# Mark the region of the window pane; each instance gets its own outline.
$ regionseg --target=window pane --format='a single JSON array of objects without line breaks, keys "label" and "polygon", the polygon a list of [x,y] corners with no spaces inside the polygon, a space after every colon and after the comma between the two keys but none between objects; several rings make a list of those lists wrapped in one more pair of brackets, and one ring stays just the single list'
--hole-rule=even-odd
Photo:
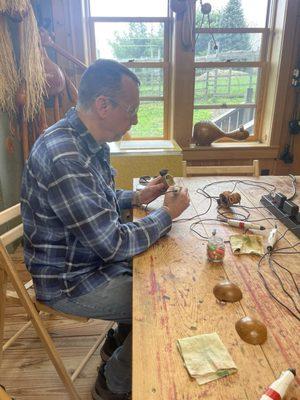
[{"label": "window pane", "polygon": [[149,96],[163,96],[163,68],[130,68],[138,77],[141,82],[140,89],[140,97]]},{"label": "window pane", "polygon": [[131,127],[130,133],[133,138],[150,137],[159,137],[163,138],[163,102],[153,101],[142,101],[139,108],[138,117],[138,124]]},{"label": "window pane", "polygon": [[250,103],[255,102],[256,96],[256,86],[258,79],[258,68],[242,68],[211,68],[203,69],[197,68],[195,78],[195,105],[203,105],[216,104],[221,105],[225,104]]},{"label": "window pane", "polygon": [[[212,8],[210,15],[211,27],[220,28],[231,28],[254,27],[265,27],[266,16],[268,0],[210,0],[209,2]],[[196,10],[196,27],[200,27],[203,15],[200,10],[200,2],[197,2]],[[202,27],[208,27],[208,19],[206,15],[203,20]]]},{"label": "window pane", "polygon": [[97,22],[95,25],[95,34],[96,58],[109,58],[117,60],[120,62],[126,62],[130,60],[141,61],[163,61],[164,39],[164,23],[138,23],[132,22],[128,23],[114,22]]},{"label": "window pane", "polygon": [[193,125],[198,122],[204,120],[209,120],[213,122],[222,129],[226,133],[230,131],[238,129],[242,124],[245,129],[249,131],[250,135],[254,134],[253,130],[254,126],[255,110],[254,108],[235,108],[233,109],[204,109],[206,110],[198,109],[194,110]]},{"label": "window pane", "polygon": [[168,0],[154,0],[148,1],[142,0],[111,0],[107,1],[103,0],[90,0],[90,12],[92,16],[104,16],[127,17],[166,17],[168,12]]},{"label": "window pane", "polygon": [[214,38],[218,48],[214,50],[214,42],[211,35],[207,34],[199,34],[197,38],[195,53],[195,61],[201,62],[220,61],[225,61],[229,60],[234,61],[260,61],[260,53],[262,38],[262,33],[236,33],[234,34],[214,34]]}]

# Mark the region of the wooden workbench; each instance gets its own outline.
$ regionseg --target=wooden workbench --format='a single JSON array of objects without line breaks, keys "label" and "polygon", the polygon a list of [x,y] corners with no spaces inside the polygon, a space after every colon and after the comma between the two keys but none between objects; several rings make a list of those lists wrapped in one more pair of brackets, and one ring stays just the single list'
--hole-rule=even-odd
[{"label": "wooden workbench", "polygon": [[[133,275],[133,400],[259,400],[266,387],[276,379],[282,371],[292,367],[297,369],[300,378],[300,368],[299,321],[273,300],[267,292],[257,271],[259,256],[249,255],[233,255],[228,242],[226,246],[226,253],[223,265],[213,265],[206,260],[206,242],[190,231],[191,221],[174,223],[171,232],[154,245],[146,252],[134,258]],[[212,332],[217,332],[237,365],[238,372],[230,376],[199,386],[196,381],[190,378],[176,346],[176,339]],[[250,345],[241,340],[235,329],[235,322],[245,315],[257,318],[267,326],[269,339],[262,345]],[[188,187],[191,199],[191,205],[180,218],[188,218],[205,211],[209,201],[195,191],[209,182],[224,180],[224,177],[212,178],[178,178],[179,185]],[[223,278],[228,278],[241,288],[243,295],[242,301],[235,303],[220,303],[213,295],[213,287]],[[200,224],[197,228],[202,235],[210,235],[213,228],[226,240],[230,234],[240,234],[240,230],[218,222],[211,221]],[[253,187],[242,186],[237,189],[242,195],[242,204],[248,206],[259,206],[259,199],[266,191]],[[277,260],[292,272],[295,280],[300,284],[300,254],[294,255],[276,256]],[[288,195],[292,192],[290,179],[286,177],[270,177],[246,178],[276,184],[278,191]],[[272,289],[292,308],[292,303],[282,292],[278,283],[268,266],[264,263],[263,272]],[[299,378],[292,383],[285,400],[300,400]],[[299,296],[286,273],[280,273],[288,290],[292,293],[299,306]],[[285,239],[280,241],[280,248],[299,241],[292,233],[288,232]],[[252,210],[250,219],[262,218],[270,215],[264,208]],[[227,183],[210,190],[211,194],[216,195],[232,187]],[[210,211],[201,219],[216,218],[216,201]],[[155,208],[162,204],[162,197],[150,205]],[[145,212],[137,209],[134,217],[141,217]],[[260,222],[267,228],[272,228],[269,220]],[[279,232],[284,232],[286,228],[279,223]],[[269,230],[253,233],[259,233],[267,237]],[[300,205],[299,194],[294,201]],[[300,182],[297,186],[300,194]]]}]

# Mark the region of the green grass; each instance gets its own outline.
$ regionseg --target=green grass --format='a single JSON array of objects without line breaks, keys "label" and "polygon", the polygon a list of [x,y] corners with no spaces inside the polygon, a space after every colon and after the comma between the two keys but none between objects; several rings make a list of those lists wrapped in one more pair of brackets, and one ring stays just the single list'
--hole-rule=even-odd
[{"label": "green grass", "polygon": [[[249,75],[246,72],[245,75],[234,75],[234,71],[231,78],[230,96],[228,93],[228,79],[219,74],[215,94],[213,85],[214,79],[212,75],[209,76],[208,87],[208,93],[206,94],[206,80],[200,80],[200,75],[196,76],[195,92],[196,104],[228,104],[226,105],[244,103],[246,95],[247,89],[250,85]],[[163,138],[163,102],[142,102],[140,108],[138,115],[138,125],[132,127],[131,131],[131,136],[134,138],[157,137]],[[193,124],[201,120],[210,120],[214,118],[214,110],[194,110]],[[257,76],[253,75],[252,80],[251,87],[253,90],[253,96],[252,101],[255,101],[255,95]],[[145,85],[144,86],[143,93],[151,93],[151,88]]]},{"label": "green grass", "polygon": [[138,124],[132,127],[130,133],[133,138],[144,137],[163,137],[163,102],[145,102],[140,104],[140,108],[138,114]]}]

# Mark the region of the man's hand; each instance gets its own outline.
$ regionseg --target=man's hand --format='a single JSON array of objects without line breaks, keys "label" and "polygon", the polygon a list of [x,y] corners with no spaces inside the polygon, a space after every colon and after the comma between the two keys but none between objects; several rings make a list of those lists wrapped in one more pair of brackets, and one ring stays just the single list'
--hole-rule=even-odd
[{"label": "man's hand", "polygon": [[168,185],[165,182],[162,176],[158,176],[150,181],[144,189],[140,191],[140,200],[142,204],[147,204],[149,203],[161,195],[168,189]]},{"label": "man's hand", "polygon": [[170,186],[172,187],[169,187],[168,191],[165,195],[164,203],[163,206],[169,213],[172,219],[174,219],[178,217],[189,205],[190,204],[190,200],[187,188],[181,188],[181,190],[177,192],[174,191],[174,186]]}]

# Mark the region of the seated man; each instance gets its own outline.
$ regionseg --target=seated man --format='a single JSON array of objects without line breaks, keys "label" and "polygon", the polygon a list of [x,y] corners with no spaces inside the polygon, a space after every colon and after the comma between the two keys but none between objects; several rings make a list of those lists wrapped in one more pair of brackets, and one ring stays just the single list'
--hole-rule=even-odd
[{"label": "seated man", "polygon": [[132,279],[131,258],[144,251],[170,230],[173,218],[177,217],[189,206],[189,197],[186,189],[165,194],[163,206],[135,222],[121,223],[121,210],[152,201],[167,190],[160,176],[155,179],[141,192],[114,190],[114,171],[110,166],[109,148],[106,142],[117,141],[136,123],[139,103],[139,81],[135,74],[121,64],[110,60],[98,60],[87,69],[80,82],[77,109],[70,109],[64,118],[49,128],[38,139],[34,145],[24,170],[21,197],[21,206],[24,225],[24,240],[25,262],[33,278],[37,299],[60,311],[86,317],[117,321],[119,325],[115,332],[110,331],[101,353],[105,362],[101,366],[93,393],[93,399],[126,399],[131,390],[131,344],[132,298]]}]

